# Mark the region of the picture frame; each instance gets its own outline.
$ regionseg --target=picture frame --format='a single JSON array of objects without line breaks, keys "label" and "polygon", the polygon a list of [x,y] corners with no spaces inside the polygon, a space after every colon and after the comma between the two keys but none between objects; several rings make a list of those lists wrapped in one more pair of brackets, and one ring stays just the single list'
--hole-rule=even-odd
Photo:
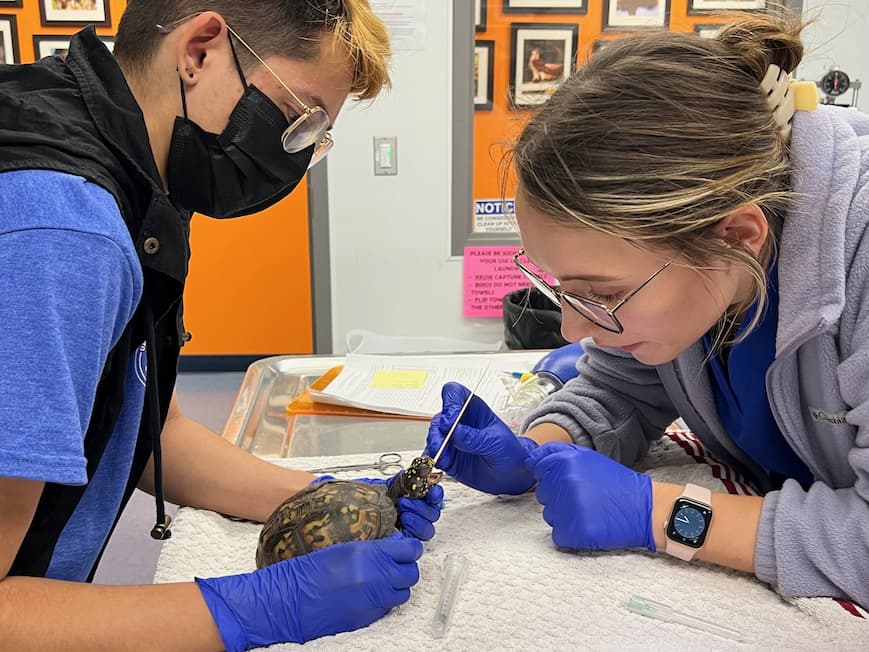
[{"label": "picture frame", "polygon": [[579,29],[578,24],[534,23],[513,23],[511,29],[510,105],[515,110],[543,105],[562,82],[575,70]]},{"label": "picture frame", "polygon": [[476,40],[474,50],[474,110],[491,110],[493,106],[494,70],[494,56],[495,40]]},{"label": "picture frame", "polygon": [[475,22],[475,32],[484,32],[487,28],[487,0],[474,0]]},{"label": "picture frame", "polygon": [[503,0],[503,13],[543,14],[547,13],[570,14],[583,14],[587,13],[587,0]]},{"label": "picture frame", "polygon": [[767,0],[688,0],[687,14],[701,14],[709,12],[732,11],[765,11],[767,8]]},{"label": "picture frame", "polygon": [[[33,41],[35,58],[38,60],[46,57],[58,55],[65,59],[72,36],[34,35]],[[99,39],[106,45],[110,52],[113,52],[115,41],[114,37],[106,37],[100,36]]]},{"label": "picture frame", "polygon": [[701,37],[711,39],[715,37],[723,25],[724,24],[695,24],[693,31]]},{"label": "picture frame", "polygon": [[111,22],[109,0],[39,0],[41,22],[43,26],[79,26],[86,25],[109,26]]},{"label": "picture frame", "polygon": [[39,35],[34,35],[33,39],[34,53],[36,60],[52,56],[59,56],[64,59],[68,52],[71,36]]},{"label": "picture frame", "polygon": [[670,0],[605,0],[603,24],[604,31],[613,30],[621,31],[628,30],[657,29],[667,29],[669,24]]},{"label": "picture frame", "polygon": [[21,62],[17,23],[17,16],[9,14],[0,14],[0,64],[15,64]]}]

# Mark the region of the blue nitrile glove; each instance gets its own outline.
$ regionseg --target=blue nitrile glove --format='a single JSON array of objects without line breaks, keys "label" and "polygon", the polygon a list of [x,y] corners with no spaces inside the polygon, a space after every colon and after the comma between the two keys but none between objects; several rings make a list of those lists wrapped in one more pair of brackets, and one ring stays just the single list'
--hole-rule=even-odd
[{"label": "blue nitrile glove", "polygon": [[[436,485],[431,488],[423,499],[413,499],[406,497],[401,497],[397,502],[402,533],[424,541],[430,540],[435,534],[434,523],[439,519],[443,505],[444,491],[440,485]],[[361,478],[356,481],[372,484],[384,484],[389,488],[395,480],[395,476],[385,479]]]},{"label": "blue nitrile glove", "polygon": [[[527,437],[517,437],[512,431],[486,404],[481,398],[474,396],[437,464],[439,468],[466,485],[487,493],[517,495],[528,491],[534,484],[534,477],[524,466],[529,452],[538,445]],[[452,382],[444,385],[442,390],[443,410],[432,420],[428,433],[425,454],[432,457],[436,454],[470,392],[466,387]]]},{"label": "blue nitrile glove", "polygon": [[232,652],[287,642],[302,643],[319,637],[357,629],[368,625],[409,599],[410,589],[420,578],[416,562],[422,554],[422,545],[418,540],[396,533],[385,539],[338,544],[246,574],[207,579],[196,578],[196,582],[217,626],[227,651]]},{"label": "blue nitrile glove", "polygon": [[558,547],[598,550],[644,547],[655,553],[656,549],[651,525],[652,507],[652,484],[649,476],[636,472],[589,448],[558,442],[550,442],[535,449],[528,455],[527,468],[539,483],[536,490],[537,499],[544,507],[543,518],[553,528],[552,537]]},{"label": "blue nitrile glove", "polygon": [[561,347],[552,351],[546,355],[533,367],[532,372],[548,379],[552,382],[556,389],[560,389],[570,380],[579,375],[577,366],[580,359],[584,354],[584,350],[580,342],[575,342]]}]

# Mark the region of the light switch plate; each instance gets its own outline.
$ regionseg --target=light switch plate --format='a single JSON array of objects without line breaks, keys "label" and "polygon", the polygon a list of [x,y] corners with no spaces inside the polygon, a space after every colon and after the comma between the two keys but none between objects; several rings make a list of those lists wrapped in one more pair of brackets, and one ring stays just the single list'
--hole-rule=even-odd
[{"label": "light switch plate", "polygon": [[393,176],[398,175],[397,137],[374,137],[374,172],[375,176]]}]

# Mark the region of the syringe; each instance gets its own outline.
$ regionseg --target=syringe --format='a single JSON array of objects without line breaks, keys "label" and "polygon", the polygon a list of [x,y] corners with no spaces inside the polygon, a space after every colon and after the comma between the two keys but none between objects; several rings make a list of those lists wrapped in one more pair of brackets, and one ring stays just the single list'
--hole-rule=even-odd
[{"label": "syringe", "polygon": [[456,601],[458,590],[466,571],[468,563],[467,557],[460,553],[448,553],[445,558],[443,566],[443,586],[432,624],[434,637],[439,638],[445,634],[450,622],[452,612]]}]

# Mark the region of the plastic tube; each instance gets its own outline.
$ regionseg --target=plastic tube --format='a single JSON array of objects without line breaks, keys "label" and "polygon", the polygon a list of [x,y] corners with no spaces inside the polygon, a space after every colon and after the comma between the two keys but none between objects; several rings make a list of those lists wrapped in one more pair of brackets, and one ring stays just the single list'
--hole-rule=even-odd
[{"label": "plastic tube", "polygon": [[738,642],[747,642],[750,640],[740,632],[732,628],[694,616],[685,612],[678,611],[668,605],[638,596],[632,596],[627,604],[630,611],[652,618],[668,622],[677,623],[717,635]]},{"label": "plastic tube", "polygon": [[434,638],[442,638],[448,629],[460,585],[467,570],[468,560],[466,556],[460,553],[451,553],[445,556],[443,567],[443,584],[440,597],[436,609],[432,625]]}]

